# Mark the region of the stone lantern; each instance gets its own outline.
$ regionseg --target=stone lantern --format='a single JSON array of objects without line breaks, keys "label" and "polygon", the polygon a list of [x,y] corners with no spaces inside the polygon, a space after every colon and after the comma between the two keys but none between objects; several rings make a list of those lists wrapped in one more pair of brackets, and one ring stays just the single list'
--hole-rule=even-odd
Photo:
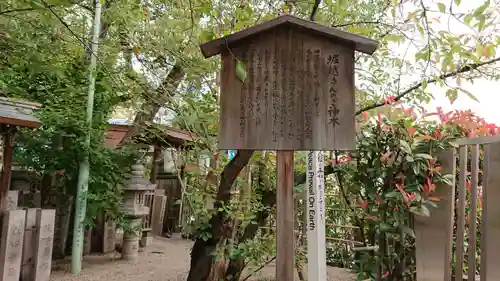
[{"label": "stone lantern", "polygon": [[124,203],[121,210],[131,221],[129,228],[124,230],[122,251],[122,258],[128,260],[133,260],[137,257],[139,246],[139,242],[142,232],[142,223],[144,218],[149,215],[149,207],[145,205],[145,200],[146,194],[151,192],[155,189],[155,185],[150,184],[148,180],[144,178],[144,168],[142,164],[137,163],[132,166],[131,178],[127,186],[123,188],[124,194]]}]

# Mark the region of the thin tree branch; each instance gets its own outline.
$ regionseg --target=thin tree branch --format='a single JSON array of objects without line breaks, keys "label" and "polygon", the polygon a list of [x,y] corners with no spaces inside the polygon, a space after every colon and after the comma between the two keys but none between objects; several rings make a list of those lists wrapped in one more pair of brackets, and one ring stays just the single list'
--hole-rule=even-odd
[{"label": "thin tree branch", "polygon": [[310,21],[315,21],[315,17],[319,9],[319,5],[321,4],[321,0],[315,0],[315,2],[312,10],[310,16]]},{"label": "thin tree branch", "polygon": [[17,8],[19,9],[14,9],[10,10],[0,11],[0,15],[3,15],[11,13],[23,12],[28,11],[41,10],[43,9],[37,8]]},{"label": "thin tree branch", "polygon": [[[477,69],[480,67],[493,64],[500,61],[500,57],[499,57],[483,62],[479,63],[469,64],[462,67],[455,71],[442,74],[436,78],[431,79],[427,81],[427,84],[435,83],[437,81],[456,76],[459,74],[469,72]],[[396,96],[391,102],[395,102],[400,100],[410,93],[416,90],[422,86],[423,82],[422,81],[412,86]],[[379,102],[365,107],[357,111],[355,115],[358,115],[365,111],[377,108],[385,105],[385,102]]]},{"label": "thin tree branch", "polygon": [[[44,8],[38,7],[30,7],[28,8],[18,8],[9,10],[1,11],[0,10],[0,15],[4,15],[12,13],[26,12],[33,11],[45,10]],[[83,4],[79,3],[74,3],[77,5],[88,11],[93,12],[93,9]],[[58,7],[55,5],[49,5],[45,7],[47,8],[51,8]]]},{"label": "thin tree branch", "polygon": [[249,279],[249,278],[253,276],[253,274],[254,274],[259,271],[267,265],[274,261],[276,258],[276,256],[274,256],[274,257],[270,259],[263,264],[258,268],[251,273],[243,279],[241,280],[244,281],[245,281]]}]

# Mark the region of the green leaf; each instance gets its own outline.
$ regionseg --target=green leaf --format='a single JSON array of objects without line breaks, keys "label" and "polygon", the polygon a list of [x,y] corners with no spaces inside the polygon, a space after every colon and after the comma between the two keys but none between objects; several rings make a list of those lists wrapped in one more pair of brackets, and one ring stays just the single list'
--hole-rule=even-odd
[{"label": "green leaf", "polygon": [[410,208],[410,212],[411,212],[417,215],[428,217],[430,216],[430,212],[428,208],[426,206],[422,205],[420,206],[414,206]]},{"label": "green leaf", "polygon": [[426,204],[431,207],[436,208],[439,206],[434,202],[429,200],[425,202],[427,203]]},{"label": "green leaf", "polygon": [[239,80],[243,83],[246,81],[247,75],[247,74],[244,63],[242,61],[238,60],[236,66],[236,75]]},{"label": "green leaf", "polygon": [[454,1],[457,6],[461,4],[461,0],[456,0]]},{"label": "green leaf", "polygon": [[464,21],[467,25],[470,25],[471,19],[472,21],[473,15],[471,14],[469,14],[465,16]]},{"label": "green leaf", "polygon": [[468,96],[468,97],[477,102],[479,102],[479,101],[473,94],[466,90],[462,88],[459,88],[459,90]]},{"label": "green leaf", "polygon": [[448,98],[451,104],[452,104],[456,101],[458,94],[456,89],[448,89],[446,93],[446,95]]},{"label": "green leaf", "polygon": [[415,238],[415,234],[413,229],[406,225],[402,225],[401,227],[402,232],[409,235],[413,238]]},{"label": "green leaf", "polygon": [[490,1],[488,0],[484,2],[484,4],[477,8],[473,13],[474,16],[477,16],[483,14],[488,7],[489,7],[490,3]]},{"label": "green leaf", "polygon": [[446,11],[446,5],[443,3],[437,3],[438,7],[440,12],[443,13]]},{"label": "green leaf", "polygon": [[299,193],[303,191],[306,185],[304,184],[298,184],[300,185],[296,185],[294,188],[294,192]]},{"label": "green leaf", "polygon": [[401,148],[403,151],[404,152],[408,154],[412,154],[412,151],[410,145],[404,140],[400,140],[400,144]]},{"label": "green leaf", "polygon": [[414,158],[421,158],[430,160],[434,158],[431,155],[422,153],[420,153],[418,154],[413,155],[416,157]]},{"label": "green leaf", "polygon": [[391,226],[387,224],[382,222],[379,227],[380,227],[380,231],[382,232],[386,232],[392,229],[392,227]]},{"label": "green leaf", "polygon": [[422,90],[425,90],[427,87],[428,83],[427,79],[423,79],[422,82]]},{"label": "green leaf", "polygon": [[388,198],[396,198],[400,196],[400,192],[398,191],[392,191],[390,192],[386,194],[385,195],[386,200]]},{"label": "green leaf", "polygon": [[476,45],[476,55],[479,57],[483,56],[484,50],[483,52],[483,48],[484,48],[482,44],[478,42]]}]

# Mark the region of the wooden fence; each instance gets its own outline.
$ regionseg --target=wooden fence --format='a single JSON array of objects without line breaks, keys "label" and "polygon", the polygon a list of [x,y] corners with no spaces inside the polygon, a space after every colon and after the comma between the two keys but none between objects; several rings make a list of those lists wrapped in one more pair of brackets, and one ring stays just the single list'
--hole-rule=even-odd
[{"label": "wooden fence", "polygon": [[[457,162],[459,170],[458,182],[454,179],[451,185],[441,185],[436,188],[436,197],[441,198],[437,209],[432,209],[430,217],[417,216],[415,222],[417,270],[417,281],[458,281],[466,280],[497,281],[500,275],[500,136],[463,139],[458,141],[459,149],[454,148],[441,154],[439,158],[442,165],[442,172],[456,174]],[[480,162],[481,146],[483,151],[483,171],[480,170]]]}]

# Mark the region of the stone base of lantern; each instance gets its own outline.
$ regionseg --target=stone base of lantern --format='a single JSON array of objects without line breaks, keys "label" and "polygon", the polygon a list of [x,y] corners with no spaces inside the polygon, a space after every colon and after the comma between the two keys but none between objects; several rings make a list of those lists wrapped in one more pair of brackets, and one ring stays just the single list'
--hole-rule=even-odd
[{"label": "stone base of lantern", "polygon": [[139,244],[140,237],[136,235],[124,234],[123,238],[122,253],[122,259],[127,260],[136,260],[138,256]]},{"label": "stone base of lantern", "polygon": [[141,232],[140,228],[142,220],[141,218],[135,218],[131,220],[131,228],[134,230],[131,232],[126,231],[123,235],[122,254],[122,259],[129,260],[133,260],[137,259],[139,247],[139,244],[141,237],[142,230]]}]

